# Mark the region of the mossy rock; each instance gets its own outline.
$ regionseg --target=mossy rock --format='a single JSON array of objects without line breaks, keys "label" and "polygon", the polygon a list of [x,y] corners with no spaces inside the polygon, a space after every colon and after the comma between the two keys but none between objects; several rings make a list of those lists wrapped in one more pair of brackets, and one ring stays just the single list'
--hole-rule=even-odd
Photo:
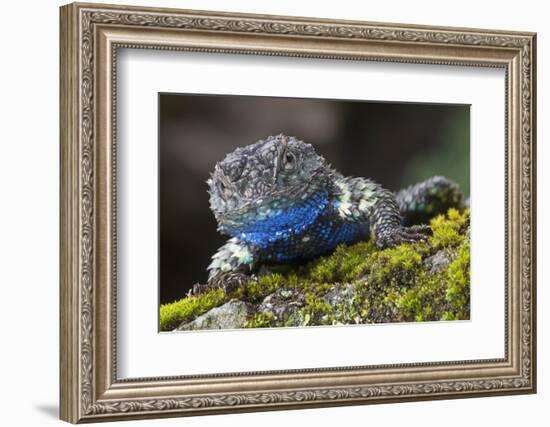
[{"label": "mossy rock", "polygon": [[[173,303],[162,305],[160,309],[160,330],[167,331],[177,329],[180,325],[193,324],[196,330],[198,325],[220,325],[213,318],[216,312],[212,310],[229,302],[243,302],[248,309],[246,321],[232,326],[254,328],[267,327],[311,326],[342,324],[356,324],[453,320],[468,320],[470,313],[470,265],[469,210],[461,212],[451,208],[447,213],[431,220],[433,235],[428,241],[401,245],[383,250],[378,250],[372,241],[361,242],[350,246],[341,245],[330,255],[319,258],[304,265],[293,267],[283,273],[268,273],[248,282],[241,288],[226,295],[221,289],[214,289],[198,296],[187,297]],[[210,322],[194,321],[201,316],[209,318]],[[225,322],[224,327],[233,327]]]}]

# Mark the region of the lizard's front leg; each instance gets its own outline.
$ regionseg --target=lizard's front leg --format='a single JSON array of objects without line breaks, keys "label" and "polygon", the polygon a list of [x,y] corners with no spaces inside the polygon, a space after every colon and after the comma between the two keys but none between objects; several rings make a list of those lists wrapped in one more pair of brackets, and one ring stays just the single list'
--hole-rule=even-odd
[{"label": "lizard's front leg", "polygon": [[402,218],[394,194],[372,181],[364,178],[343,178],[336,182],[338,201],[337,205],[340,216],[348,221],[364,221],[369,224],[371,232],[378,248],[392,247],[406,242],[410,243],[418,241],[426,240],[432,231],[430,227],[425,225],[418,225],[407,227],[402,224]]},{"label": "lizard's front leg", "polygon": [[378,248],[393,247],[403,243],[410,243],[427,240],[428,236],[432,234],[432,230],[430,226],[426,225],[403,226],[402,219],[399,208],[393,193],[380,187],[376,194],[376,200],[374,203],[369,220],[372,228],[372,233],[375,239],[376,244]]},{"label": "lizard's front leg", "polygon": [[231,238],[213,255],[211,264],[208,266],[209,278],[207,284],[195,284],[189,293],[193,295],[215,288],[222,288],[226,293],[235,290],[253,278],[252,273],[254,267],[257,263],[257,257],[255,249],[249,245],[235,238]]}]

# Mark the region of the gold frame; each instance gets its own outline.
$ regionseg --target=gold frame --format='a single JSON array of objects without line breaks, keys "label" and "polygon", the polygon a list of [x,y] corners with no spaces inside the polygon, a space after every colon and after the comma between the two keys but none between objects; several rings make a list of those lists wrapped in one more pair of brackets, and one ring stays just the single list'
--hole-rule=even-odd
[{"label": "gold frame", "polygon": [[[73,4],[61,7],[61,31],[60,134],[61,138],[60,345],[61,419],[76,422],[205,414],[480,396],[536,392],[535,289],[536,248],[535,125],[535,34],[530,33],[359,22],[90,4]],[[116,312],[116,219],[115,152],[116,52],[119,47],[181,50],[268,55],[497,67],[506,69],[506,230],[506,296],[505,355],[504,359],[268,372],[183,377],[117,380],[115,320]]]}]

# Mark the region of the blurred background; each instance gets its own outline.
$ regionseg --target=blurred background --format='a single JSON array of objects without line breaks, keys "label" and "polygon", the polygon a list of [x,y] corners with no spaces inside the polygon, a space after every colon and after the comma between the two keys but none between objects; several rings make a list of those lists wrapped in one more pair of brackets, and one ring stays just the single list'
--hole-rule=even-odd
[{"label": "blurred background", "polygon": [[469,105],[397,103],[242,96],[167,94],[159,94],[159,232],[160,304],[181,299],[195,282],[205,283],[207,276],[206,268],[212,255],[228,238],[217,234],[215,220],[209,209],[206,181],[215,164],[237,147],[247,145],[273,134],[283,133],[297,137],[312,144],[335,168],[345,175],[368,177],[394,191],[436,175],[444,175],[457,182],[468,197],[470,184],[469,168],[470,152],[470,109]]}]

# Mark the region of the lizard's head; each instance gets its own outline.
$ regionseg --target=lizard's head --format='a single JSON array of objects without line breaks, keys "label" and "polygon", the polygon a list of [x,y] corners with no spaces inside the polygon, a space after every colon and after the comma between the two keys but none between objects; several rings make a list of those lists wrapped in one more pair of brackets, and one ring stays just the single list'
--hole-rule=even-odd
[{"label": "lizard's head", "polygon": [[209,181],[210,206],[216,218],[220,231],[224,232],[246,228],[249,224],[283,212],[303,200],[325,188],[330,175],[330,166],[323,157],[317,154],[311,145],[292,137],[279,134],[238,149],[227,155],[223,161],[217,163]]}]

